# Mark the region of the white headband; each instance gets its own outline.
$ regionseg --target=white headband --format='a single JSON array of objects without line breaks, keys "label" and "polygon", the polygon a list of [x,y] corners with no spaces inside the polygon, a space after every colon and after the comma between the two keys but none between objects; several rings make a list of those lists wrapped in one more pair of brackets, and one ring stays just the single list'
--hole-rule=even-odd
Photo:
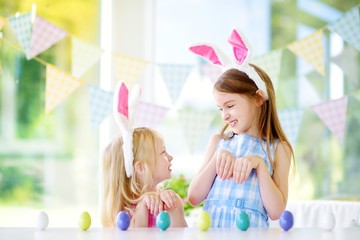
[{"label": "white headband", "polygon": [[247,63],[252,53],[250,45],[244,36],[239,33],[235,28],[227,41],[232,45],[235,61],[232,60],[221,51],[217,48],[211,45],[212,44],[202,43],[194,45],[189,48],[192,52],[201,56],[208,60],[214,64],[221,66],[223,71],[233,68],[237,69],[247,74],[249,78],[253,80],[260,91],[261,90],[263,92],[266,100],[268,99],[268,95],[265,83],[264,82],[254,68]]},{"label": "white headband", "polygon": [[123,82],[119,82],[116,87],[114,95],[113,104],[113,112],[114,118],[116,122],[120,129],[122,135],[123,141],[123,150],[125,166],[125,169],[127,177],[131,176],[133,172],[133,130],[134,132],[133,123],[136,111],[136,107],[140,97],[140,88],[138,85],[134,85],[131,90],[130,97],[129,92],[126,86]]}]

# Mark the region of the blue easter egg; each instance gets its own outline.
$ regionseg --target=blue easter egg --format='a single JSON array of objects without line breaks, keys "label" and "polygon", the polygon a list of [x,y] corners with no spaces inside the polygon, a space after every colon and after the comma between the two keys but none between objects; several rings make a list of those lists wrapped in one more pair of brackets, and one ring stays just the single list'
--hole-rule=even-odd
[{"label": "blue easter egg", "polygon": [[123,231],[127,230],[130,224],[130,218],[127,212],[125,211],[120,211],[117,216],[116,220],[116,224],[119,229]]},{"label": "blue easter egg", "polygon": [[162,213],[161,211],[157,217],[156,222],[157,227],[164,231],[170,226],[170,217],[167,211],[162,211]]},{"label": "blue easter egg", "polygon": [[248,215],[245,211],[241,211],[237,217],[236,220],[236,225],[240,230],[245,231],[249,228],[250,224],[250,220]]},{"label": "blue easter egg", "polygon": [[287,231],[292,228],[292,227],[294,223],[294,219],[293,214],[289,211],[285,210],[281,215],[279,221],[280,227],[285,231]]}]

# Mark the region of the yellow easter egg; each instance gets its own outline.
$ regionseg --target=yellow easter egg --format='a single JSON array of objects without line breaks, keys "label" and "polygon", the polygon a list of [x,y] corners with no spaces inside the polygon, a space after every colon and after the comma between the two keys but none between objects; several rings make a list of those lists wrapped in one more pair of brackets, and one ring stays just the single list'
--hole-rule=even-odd
[{"label": "yellow easter egg", "polygon": [[85,211],[81,213],[79,221],[79,227],[84,231],[85,231],[90,228],[91,223],[91,219],[90,214],[86,211]]}]

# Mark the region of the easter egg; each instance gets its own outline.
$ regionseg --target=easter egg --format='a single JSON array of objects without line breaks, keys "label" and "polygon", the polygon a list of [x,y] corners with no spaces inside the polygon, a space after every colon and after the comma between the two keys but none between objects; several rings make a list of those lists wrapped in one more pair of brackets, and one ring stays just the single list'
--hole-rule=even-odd
[{"label": "easter egg", "polygon": [[323,214],[322,213],[320,224],[321,224],[321,228],[327,231],[331,231],[335,226],[336,225],[335,216],[332,212],[327,212]]},{"label": "easter egg", "polygon": [[120,230],[125,231],[127,230],[130,225],[130,218],[127,212],[125,211],[120,211],[117,216],[116,219],[116,225]]},{"label": "easter egg", "polygon": [[292,227],[294,223],[294,219],[293,214],[289,211],[285,210],[281,215],[279,221],[280,227],[285,231],[287,231],[292,228]]},{"label": "easter egg", "polygon": [[43,212],[45,211],[40,211],[37,217],[36,226],[37,229],[42,231],[46,229],[49,223],[49,219],[47,213]]},{"label": "easter egg", "polygon": [[157,227],[164,231],[170,226],[170,217],[167,211],[162,211],[162,213],[161,211],[157,217],[156,222]]},{"label": "easter egg", "polygon": [[85,211],[81,213],[79,221],[79,227],[84,231],[88,230],[91,224],[91,219],[90,214],[86,211]]},{"label": "easter egg", "polygon": [[205,231],[209,228],[211,224],[211,220],[210,215],[207,211],[201,211],[199,215],[198,214],[197,222],[197,226],[200,230]]},{"label": "easter egg", "polygon": [[240,230],[245,231],[249,228],[250,224],[250,220],[248,215],[245,211],[241,211],[237,217],[236,220],[236,225]]}]

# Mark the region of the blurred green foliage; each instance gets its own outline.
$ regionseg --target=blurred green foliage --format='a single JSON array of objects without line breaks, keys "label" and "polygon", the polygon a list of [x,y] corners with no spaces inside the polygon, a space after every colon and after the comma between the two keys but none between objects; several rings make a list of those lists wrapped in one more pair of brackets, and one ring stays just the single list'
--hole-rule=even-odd
[{"label": "blurred green foliage", "polygon": [[180,175],[176,177],[172,177],[171,179],[164,181],[164,186],[162,186],[166,189],[171,189],[177,193],[184,201],[184,211],[186,216],[188,216],[190,213],[192,209],[197,208],[202,206],[202,204],[196,207],[194,207],[188,203],[187,199],[188,193],[188,189],[190,182],[186,179],[184,175]]}]

